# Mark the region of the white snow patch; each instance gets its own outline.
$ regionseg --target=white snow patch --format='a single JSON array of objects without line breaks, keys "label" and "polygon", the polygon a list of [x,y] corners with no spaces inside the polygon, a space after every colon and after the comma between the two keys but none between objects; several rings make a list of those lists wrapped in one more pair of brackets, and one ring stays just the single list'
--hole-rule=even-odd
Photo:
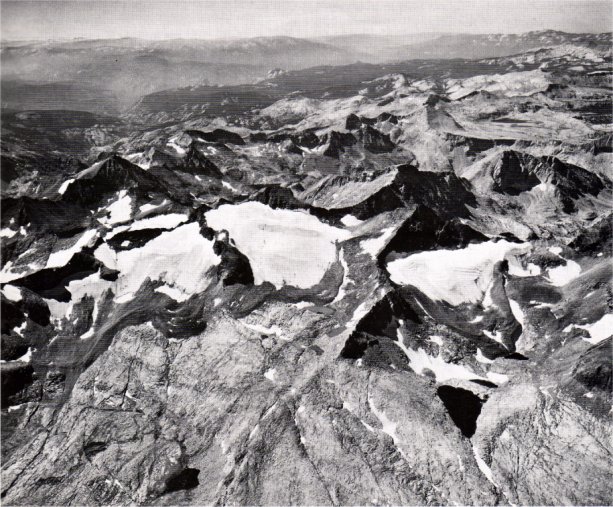
[{"label": "white snow patch", "polygon": [[374,433],[375,431],[375,429],[364,421],[362,420],[360,420],[360,421],[365,428],[369,431]]},{"label": "white snow patch", "polygon": [[419,306],[424,313],[426,315],[432,318],[432,317],[428,311],[425,308],[421,302],[417,299],[414,299],[415,303]]},{"label": "white snow patch", "polygon": [[492,279],[490,283],[488,285],[483,298],[482,302],[482,306],[485,308],[496,308],[499,306],[494,304],[491,291],[492,291],[494,284],[494,280]]},{"label": "white snow patch", "polygon": [[473,451],[478,467],[480,470],[491,484],[498,488],[498,486],[494,480],[492,472],[490,468],[485,462],[479,455],[477,450],[475,446],[473,446]]},{"label": "white snow patch", "polygon": [[53,299],[45,299],[51,313],[51,317],[57,321],[69,316],[72,311],[73,305],[81,301],[86,295],[92,297],[95,302],[92,317],[94,323],[97,316],[98,304],[104,293],[110,288],[114,290],[114,282],[108,281],[101,279],[98,272],[80,280],[74,280],[69,283],[66,288],[71,294],[71,300],[68,302],[60,302]]},{"label": "white snow patch", "polygon": [[540,70],[522,72],[510,72],[503,74],[479,75],[464,79],[450,79],[446,81],[447,95],[452,100],[457,100],[470,94],[475,91],[481,90],[500,94],[507,97],[524,96],[546,90],[550,82],[546,74]]},{"label": "white snow patch", "polygon": [[571,260],[566,260],[561,256],[562,248],[558,246],[550,246],[548,251],[566,261],[565,265],[555,267],[548,270],[548,275],[550,283],[556,286],[563,286],[579,276],[581,272],[581,268],[579,264]]},{"label": "white snow patch", "polygon": [[0,230],[0,237],[2,237],[11,238],[17,234],[17,231],[15,231],[9,228],[4,228]]},{"label": "white snow patch", "polygon": [[173,229],[182,223],[188,220],[188,215],[177,213],[170,213],[172,214],[160,215],[135,221],[129,228],[130,231],[149,229]]},{"label": "white snow patch", "polygon": [[458,250],[441,250],[421,252],[402,259],[394,260],[387,265],[387,269],[394,282],[405,285],[413,285],[434,300],[443,300],[453,305],[458,305],[465,302],[477,303],[482,299],[487,288],[493,282],[493,268],[495,263],[515,254],[526,253],[531,247],[529,243],[517,244],[503,240],[496,242],[491,241],[479,244],[471,244],[467,248]]},{"label": "white snow patch", "polygon": [[22,356],[14,360],[10,360],[8,361],[4,360],[0,360],[0,363],[12,363],[16,362],[29,363],[31,362],[32,354],[32,349],[33,348],[29,347],[25,354]]},{"label": "white snow patch", "polygon": [[104,243],[95,250],[94,255],[98,260],[102,262],[105,266],[111,269],[117,269],[117,253],[106,243]]},{"label": "white snow patch", "polygon": [[239,190],[228,182],[224,180],[222,180],[222,186],[234,192],[239,192]]},{"label": "white snow patch", "polygon": [[75,181],[75,179],[68,179],[62,183],[58,190],[58,193],[63,195],[66,191],[68,189],[69,185]]},{"label": "white snow patch", "polygon": [[482,330],[483,334],[493,340],[499,343],[504,345],[502,340],[503,338],[502,334],[500,331],[496,331],[493,333],[487,330]]},{"label": "white snow patch", "polygon": [[407,347],[406,353],[410,361],[409,367],[418,374],[423,375],[425,370],[429,370],[434,373],[437,382],[444,382],[451,379],[459,379],[470,380],[483,378],[464,366],[445,362],[440,353],[436,357],[428,355],[421,347],[416,351]]},{"label": "white snow patch", "polygon": [[177,301],[182,301],[189,298],[191,294],[204,290],[209,282],[206,273],[211,267],[219,263],[220,259],[213,252],[212,243],[200,235],[198,224],[191,223],[162,234],[142,247],[120,252],[116,252],[105,243],[96,249],[94,256],[108,267],[121,271],[118,280],[112,283],[116,303],[129,302],[144,280],[148,277],[153,280],[159,279],[168,283],[164,286],[160,287],[156,291],[165,293]]},{"label": "white snow patch", "polygon": [[209,226],[217,230],[227,230],[239,249],[249,258],[254,273],[255,283],[260,284],[265,281],[272,282],[278,289],[288,284],[301,288],[311,287],[320,281],[328,268],[336,260],[337,254],[336,242],[349,238],[349,231],[328,226],[306,212],[275,209],[258,202],[247,202],[237,205],[223,205],[206,213],[206,219]]},{"label": "white snow patch", "polygon": [[106,207],[107,212],[111,213],[109,217],[101,220],[101,223],[108,225],[126,221],[131,218],[132,204],[132,198],[127,194],[127,190],[121,190],[118,194],[118,199]]},{"label": "white snow patch", "polygon": [[354,227],[360,225],[364,221],[357,218],[352,215],[348,214],[341,218],[341,223],[347,227]]},{"label": "white snow patch", "polygon": [[262,419],[266,418],[269,415],[274,411],[276,407],[278,402],[276,402],[271,406],[270,406],[261,418]]},{"label": "white snow patch", "polygon": [[22,324],[19,326],[14,327],[13,330],[18,335],[23,337],[23,333],[25,330],[27,326],[27,320],[24,320]]},{"label": "white snow patch", "polygon": [[276,370],[275,368],[267,370],[264,374],[264,376],[268,379],[273,382],[275,382],[275,378]]},{"label": "white snow patch", "polygon": [[438,356],[431,356],[421,348],[414,350],[405,346],[402,334],[398,329],[397,334],[398,339],[394,343],[401,348],[409,360],[409,365],[414,372],[422,376],[425,370],[429,370],[434,373],[437,382],[444,382],[451,379],[461,379],[468,380],[479,379],[486,380],[464,366],[445,362],[440,351]]},{"label": "white snow patch", "polygon": [[585,325],[575,325],[575,327],[586,330],[590,334],[590,338],[584,338],[582,339],[594,345],[606,339],[613,334],[613,314],[606,314],[599,320],[593,323]]},{"label": "white snow patch", "polygon": [[182,147],[176,143],[177,137],[176,137],[169,140],[168,141],[166,145],[174,149],[179,155],[183,155],[186,154],[186,150]]},{"label": "white snow patch", "polygon": [[256,424],[251,431],[248,438],[249,440],[253,438],[253,437],[257,432],[259,429],[259,424]]},{"label": "white snow patch", "polygon": [[111,239],[112,238],[116,235],[122,232],[129,230],[130,226],[131,225],[120,225],[115,227],[111,230],[105,235],[105,240]]},{"label": "white snow patch", "polygon": [[506,375],[498,373],[493,372],[489,371],[486,376],[488,380],[494,383],[499,384],[503,384],[508,382],[510,378]]},{"label": "white snow patch", "polygon": [[484,318],[483,315],[479,315],[470,321],[468,322],[472,324],[481,322],[483,319]]},{"label": "white snow patch", "polygon": [[148,203],[144,204],[139,207],[140,212],[145,213],[163,206],[167,204],[168,202],[165,198],[162,203],[154,205],[155,204]]},{"label": "white snow patch", "polygon": [[94,335],[94,326],[92,325],[89,329],[89,330],[84,333],[80,336],[80,339],[83,340],[90,338]]},{"label": "white snow patch", "polygon": [[531,305],[534,305],[534,308],[552,308],[556,305],[552,303],[550,303],[540,302],[532,300],[530,302]]},{"label": "white snow patch", "polygon": [[260,334],[267,335],[273,335],[277,336],[281,340],[287,341],[287,338],[283,337],[282,330],[277,325],[273,325],[269,327],[264,326],[259,324],[253,324],[242,322],[244,326]]},{"label": "white snow patch", "polygon": [[314,306],[314,303],[309,302],[305,301],[301,301],[297,303],[294,303],[294,306],[298,309],[302,309]]},{"label": "white snow patch", "polygon": [[343,280],[340,287],[336,297],[331,303],[335,303],[341,300],[345,297],[347,289],[350,284],[354,284],[353,280],[348,277],[349,267],[344,256],[344,251],[341,247],[339,255],[339,259],[344,271],[343,276]]},{"label": "white snow patch", "polygon": [[370,409],[380,422],[382,426],[382,431],[391,437],[396,447],[402,456],[406,458],[406,456],[402,449],[399,446],[399,439],[396,432],[397,424],[390,420],[387,416],[383,411],[377,409],[371,398],[369,396],[368,401],[369,407]]},{"label": "white snow patch", "polygon": [[487,358],[482,352],[480,348],[477,349],[476,360],[479,362],[485,364],[489,364],[494,363],[494,361]]},{"label": "white snow patch", "polygon": [[360,242],[360,246],[364,252],[370,254],[373,259],[376,259],[377,255],[381,252],[395,231],[395,227],[389,227],[384,229],[381,235],[375,238],[364,240]]},{"label": "white snow patch", "polygon": [[120,304],[124,304],[132,300],[134,295],[134,293],[133,292],[129,292],[115,297],[114,299],[115,303]]},{"label": "white snow patch", "polygon": [[518,322],[523,326],[524,326],[525,316],[519,304],[515,301],[509,298],[509,304],[513,315]]},{"label": "white snow patch", "polygon": [[180,290],[174,287],[165,284],[156,288],[154,292],[159,292],[167,295],[171,298],[178,302],[182,302],[190,298],[190,296],[184,293]]},{"label": "white snow patch", "polygon": [[36,263],[31,263],[27,265],[21,265],[17,267],[21,270],[19,271],[14,271],[14,263],[8,260],[0,272],[0,283],[7,283],[19,278],[21,278],[44,268],[44,265],[34,264]]},{"label": "white snow patch", "polygon": [[369,310],[367,302],[363,302],[355,309],[351,319],[347,324],[347,329],[351,329],[358,324],[361,319],[367,314]]},{"label": "white snow patch", "polygon": [[527,264],[526,268],[523,267],[520,262],[512,258],[509,261],[509,274],[520,277],[526,277],[537,276],[541,274],[541,268],[537,265],[530,263]]},{"label": "white snow patch", "polygon": [[435,343],[440,346],[443,346],[443,338],[440,336],[434,335],[429,337],[429,341]]},{"label": "white snow patch", "polygon": [[458,459],[459,468],[461,472],[465,472],[465,468],[461,457],[458,453],[457,457]]},{"label": "white snow patch", "polygon": [[21,289],[15,286],[7,284],[3,287],[1,291],[4,296],[8,299],[15,302],[21,301],[22,299]]},{"label": "white snow patch", "polygon": [[555,286],[564,286],[579,276],[581,272],[581,268],[579,264],[571,260],[566,260],[566,265],[554,267],[548,270],[548,276],[551,284]]},{"label": "white snow patch", "polygon": [[205,290],[210,281],[206,274],[210,268],[218,264],[221,260],[214,252],[212,247],[213,243],[200,235],[198,224],[196,222],[183,225],[171,231],[165,232],[147,243],[142,247],[115,253],[107,245],[101,245],[94,253],[95,257],[104,262],[107,266],[120,271],[119,277],[115,283],[116,302],[129,300],[146,278],[163,281],[184,293],[193,294]]},{"label": "white snow patch", "polygon": [[85,232],[77,241],[74,245],[67,249],[51,253],[48,258],[46,268],[64,267],[70,260],[74,254],[80,252],[83,247],[89,246],[93,246],[95,240],[98,236],[98,232],[94,229]]}]

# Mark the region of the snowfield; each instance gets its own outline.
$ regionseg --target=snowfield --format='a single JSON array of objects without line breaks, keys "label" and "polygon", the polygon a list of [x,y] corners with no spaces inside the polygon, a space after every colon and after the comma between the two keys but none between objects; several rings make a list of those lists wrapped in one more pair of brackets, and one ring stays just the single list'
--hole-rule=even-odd
[{"label": "snowfield", "polygon": [[336,242],[346,240],[351,235],[347,230],[336,228],[320,222],[317,218],[305,212],[275,209],[258,202],[248,202],[237,205],[223,205],[206,213],[207,225],[218,231],[227,230],[231,239],[235,241],[237,248],[249,258],[256,284],[260,284],[265,281],[271,282],[278,288],[288,285],[303,288],[311,287],[320,281],[329,267],[338,259]]},{"label": "snowfield", "polygon": [[63,195],[66,191],[71,183],[75,181],[74,177],[73,179],[69,179],[63,182],[59,188],[58,191],[59,194]]},{"label": "snowfield", "polygon": [[188,215],[177,213],[170,213],[172,214],[158,215],[150,218],[146,218],[136,221],[130,226],[128,230],[132,231],[148,229],[172,229],[176,227],[180,224],[188,220]]},{"label": "snowfield", "polygon": [[503,240],[496,242],[490,241],[479,244],[472,244],[463,249],[455,250],[442,250],[421,252],[402,259],[398,259],[388,263],[387,268],[392,280],[396,283],[404,285],[413,285],[433,300],[440,301],[445,301],[454,306],[464,303],[475,303],[480,302],[493,279],[493,268],[496,263],[508,257],[527,253],[532,248],[529,243],[513,243]]},{"label": "snowfield", "polygon": [[602,318],[595,322],[587,325],[575,325],[575,327],[588,331],[590,338],[584,338],[584,341],[586,341],[593,345],[597,344],[613,335],[613,314],[605,314]]},{"label": "snowfield", "polygon": [[190,298],[180,290],[165,284],[163,285],[156,288],[155,291],[156,292],[162,293],[167,295],[171,298],[178,302],[182,302]]},{"label": "snowfield", "polygon": [[498,74],[492,75],[480,75],[462,80],[451,79],[446,82],[448,97],[452,100],[457,100],[466,96],[476,91],[486,91],[492,93],[499,93],[507,97],[530,95],[534,93],[545,91],[550,83],[546,74],[539,70],[525,72],[511,72],[502,75]]},{"label": "snowfield", "polygon": [[110,225],[130,220],[132,208],[132,198],[128,195],[126,190],[121,190],[118,194],[117,200],[106,207],[106,211],[111,215],[107,218],[105,218],[99,221],[106,225]]},{"label": "snowfield", "polygon": [[375,260],[377,256],[381,252],[388,242],[392,237],[396,229],[397,228],[392,226],[384,229],[380,236],[361,241],[360,246],[364,252],[370,255]]},{"label": "snowfield", "polygon": [[397,331],[397,341],[393,342],[405,353],[409,361],[409,366],[413,371],[419,375],[424,375],[427,370],[431,371],[435,376],[436,382],[441,383],[446,382],[452,379],[465,380],[486,380],[501,383],[508,381],[506,376],[489,372],[486,377],[480,376],[464,365],[445,362],[440,350],[438,356],[430,356],[422,347],[415,350],[405,345],[403,336],[400,330]]},{"label": "snowfield", "polygon": [[206,275],[209,269],[219,263],[220,259],[213,251],[213,243],[200,235],[198,223],[189,223],[167,232],[163,233],[140,248],[115,252],[106,244],[101,245],[93,254],[109,268],[119,270],[120,274],[115,284],[114,292],[117,300],[124,302],[132,297],[146,278],[163,281],[177,290],[190,295],[205,290],[209,283],[209,279]]},{"label": "snowfield", "polygon": [[351,228],[352,227],[356,227],[362,223],[364,221],[357,218],[352,215],[348,214],[341,218],[341,223],[347,227]]},{"label": "snowfield", "polygon": [[69,248],[51,253],[48,258],[46,268],[56,268],[65,266],[70,261],[74,254],[80,252],[83,247],[92,246],[98,236],[98,232],[94,229],[85,232],[77,241],[74,245]]},{"label": "snowfield", "polygon": [[49,298],[45,300],[49,306],[52,318],[57,320],[70,316],[74,304],[79,302],[86,295],[93,297],[95,302],[93,317],[95,322],[99,302],[109,288],[115,295],[115,302],[120,304],[130,301],[146,279],[163,281],[167,283],[155,290],[166,294],[179,302],[187,299],[193,294],[205,290],[210,280],[206,275],[210,268],[218,264],[221,260],[213,252],[213,243],[200,235],[198,223],[190,223],[164,233],[140,248],[115,252],[105,242],[95,250],[94,256],[109,268],[119,270],[120,274],[115,282],[101,279],[98,272],[80,280],[73,280],[66,286],[71,295],[71,301],[63,303]]},{"label": "snowfield", "polygon": [[566,264],[549,269],[547,274],[551,284],[555,286],[563,286],[579,276],[581,272],[581,268],[579,264],[574,261],[565,259],[561,256],[562,248],[558,246],[550,246],[548,251],[564,260]]},{"label": "snowfield", "polygon": [[[99,273],[95,273],[80,280],[73,280],[65,287],[71,295],[71,300],[68,302],[60,302],[54,299],[45,299],[50,311],[52,320],[61,321],[64,317],[68,318],[72,312],[72,309],[75,304],[81,301],[84,296],[91,296],[94,300],[94,307],[92,316],[92,320],[95,322],[97,315],[99,302],[108,289],[114,290],[115,283],[101,279]],[[59,322],[55,323],[59,326]]]},{"label": "snowfield", "polygon": [[11,285],[5,284],[1,291],[4,296],[11,301],[18,302],[22,300],[21,288]]},{"label": "snowfield", "polygon": [[164,206],[169,203],[169,201],[165,199],[159,204],[157,204],[147,203],[140,206],[139,209],[141,213],[148,213],[148,212],[158,208]]}]

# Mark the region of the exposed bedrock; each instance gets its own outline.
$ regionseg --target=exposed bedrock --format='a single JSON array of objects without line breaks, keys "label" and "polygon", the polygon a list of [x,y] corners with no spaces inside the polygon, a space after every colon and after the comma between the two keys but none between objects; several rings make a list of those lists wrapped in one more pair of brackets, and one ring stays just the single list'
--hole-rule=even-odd
[{"label": "exposed bedrock", "polygon": [[441,173],[421,171],[413,164],[404,164],[374,174],[366,175],[362,178],[332,177],[325,178],[312,187],[305,190],[299,197],[312,206],[312,212],[318,216],[341,219],[345,214],[350,214],[362,220],[370,218],[382,212],[422,204],[436,211],[441,218],[448,219],[469,216],[468,206],[475,206],[476,198],[469,189],[470,185],[451,172]]},{"label": "exposed bedrock", "polygon": [[222,129],[214,129],[214,130],[205,132],[198,130],[186,130],[185,133],[195,139],[213,143],[231,144],[238,145],[243,145],[244,141],[240,135],[230,131]]},{"label": "exposed bedrock", "polygon": [[393,252],[402,253],[414,252],[439,248],[462,248],[473,242],[485,242],[488,238],[456,218],[452,218],[448,220],[443,219],[429,207],[419,204],[412,213],[396,231],[391,239],[379,255],[379,262],[383,263],[388,255]]},{"label": "exposed bedrock", "polygon": [[595,388],[605,392],[610,393],[613,386],[612,381],[612,370],[611,359],[613,339],[609,338],[592,347],[580,356],[572,371],[573,378],[589,389]]}]

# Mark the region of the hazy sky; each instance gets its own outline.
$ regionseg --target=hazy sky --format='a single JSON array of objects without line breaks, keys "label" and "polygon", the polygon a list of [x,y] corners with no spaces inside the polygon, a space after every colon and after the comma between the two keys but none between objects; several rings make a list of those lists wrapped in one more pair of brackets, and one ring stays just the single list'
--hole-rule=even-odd
[{"label": "hazy sky", "polygon": [[574,32],[599,32],[612,30],[612,0],[350,0],[148,0],[107,1],[103,0],[49,1],[1,0],[1,39],[16,40],[70,38],[78,37],[93,38],[139,37],[144,38],[227,38],[278,35],[302,37],[348,33],[392,34],[430,32],[514,33],[550,28]]}]

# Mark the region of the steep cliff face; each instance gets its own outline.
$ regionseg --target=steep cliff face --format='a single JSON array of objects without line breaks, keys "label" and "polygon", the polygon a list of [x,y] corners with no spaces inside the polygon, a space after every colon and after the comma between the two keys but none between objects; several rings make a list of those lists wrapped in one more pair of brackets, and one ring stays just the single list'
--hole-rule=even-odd
[{"label": "steep cliff face", "polygon": [[[360,67],[281,73],[254,88],[280,95],[260,109],[237,107],[229,89],[216,90],[231,113],[141,127],[81,163],[52,176],[48,187],[11,181],[2,200],[2,337],[2,501],[8,505],[385,505],[611,505],[611,301],[611,180],[604,169],[612,154],[601,146],[606,127],[570,109],[557,86],[572,87],[577,107],[603,92],[595,73],[577,81],[566,59],[548,51],[547,64],[556,59],[556,72],[535,71],[504,74],[501,62],[474,62],[475,73],[452,78],[432,61],[421,64],[429,76],[417,79],[370,66],[363,81],[347,83],[347,72],[356,80]],[[173,94],[174,103],[192,91]],[[596,72],[602,63],[585,61]]]}]

